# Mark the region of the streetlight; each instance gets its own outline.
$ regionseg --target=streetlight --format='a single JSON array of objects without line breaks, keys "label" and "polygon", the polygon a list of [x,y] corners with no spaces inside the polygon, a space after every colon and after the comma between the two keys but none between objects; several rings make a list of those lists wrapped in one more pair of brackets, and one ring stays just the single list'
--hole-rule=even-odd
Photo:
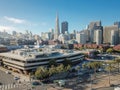
[{"label": "streetlight", "polygon": [[90,74],[90,90],[92,90],[92,74]]}]

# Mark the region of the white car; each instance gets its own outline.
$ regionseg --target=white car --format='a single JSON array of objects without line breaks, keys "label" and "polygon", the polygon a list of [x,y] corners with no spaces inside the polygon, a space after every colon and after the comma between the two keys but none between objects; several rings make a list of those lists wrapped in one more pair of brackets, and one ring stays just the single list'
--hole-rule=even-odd
[{"label": "white car", "polygon": [[4,72],[7,74],[11,74],[11,72],[9,71]]}]

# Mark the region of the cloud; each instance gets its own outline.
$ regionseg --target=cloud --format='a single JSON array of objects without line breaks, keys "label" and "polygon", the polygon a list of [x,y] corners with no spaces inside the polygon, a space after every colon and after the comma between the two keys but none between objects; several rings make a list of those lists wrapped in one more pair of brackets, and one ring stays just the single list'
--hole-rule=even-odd
[{"label": "cloud", "polygon": [[22,19],[15,18],[6,16],[4,16],[4,19],[13,23],[18,24],[23,24],[27,23],[27,21]]},{"label": "cloud", "polygon": [[1,32],[5,31],[9,33],[12,33],[12,31],[20,32],[24,32],[26,30],[22,29],[12,26],[2,26],[1,24],[0,29]]},{"label": "cloud", "polygon": [[12,26],[0,26],[0,31],[5,31],[3,30],[7,31],[11,31],[16,30],[16,28]]}]

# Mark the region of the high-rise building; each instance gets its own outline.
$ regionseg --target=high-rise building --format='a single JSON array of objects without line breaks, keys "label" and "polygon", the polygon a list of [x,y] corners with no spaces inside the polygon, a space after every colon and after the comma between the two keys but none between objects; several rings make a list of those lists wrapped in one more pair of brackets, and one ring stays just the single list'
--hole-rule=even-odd
[{"label": "high-rise building", "polygon": [[53,40],[54,38],[54,29],[51,28],[49,31],[51,33],[50,40]]},{"label": "high-rise building", "polygon": [[118,22],[114,22],[114,25],[117,25],[120,29],[120,22],[116,21]]},{"label": "high-rise building", "polygon": [[87,44],[90,40],[90,30],[84,29],[86,30],[82,30],[81,33],[84,33],[86,36],[86,42]]},{"label": "high-rise building", "polygon": [[99,26],[101,26],[101,21],[97,21],[95,22],[90,22],[89,26],[88,24],[88,29],[94,29]]},{"label": "high-rise building", "polygon": [[15,36],[16,36],[17,32],[16,31],[12,31],[12,35]]},{"label": "high-rise building", "polygon": [[56,22],[55,25],[56,23],[55,28],[54,38],[55,40],[58,39],[60,33],[59,26],[59,21],[58,14],[57,14],[56,18]]},{"label": "high-rise building", "polygon": [[65,34],[65,31],[69,32],[68,31],[68,23],[69,22],[65,21],[61,23],[61,33],[64,34]]},{"label": "high-rise building", "polygon": [[50,28],[49,31],[50,32],[53,34],[54,34],[54,29]]},{"label": "high-rise building", "polygon": [[44,40],[51,40],[51,34],[53,33],[49,32],[42,32],[41,34],[41,38]]},{"label": "high-rise building", "polygon": [[76,41],[81,44],[85,44],[86,42],[86,35],[83,33],[77,33],[76,36]]},{"label": "high-rise building", "polygon": [[118,34],[119,30],[119,29],[117,25],[111,25],[113,26],[108,26],[104,27],[103,32],[103,42],[106,43],[110,43],[111,45],[111,37],[110,39],[111,35],[111,30],[112,32],[115,31],[117,32],[116,35],[117,42],[116,43],[117,45],[119,42],[119,32]]},{"label": "high-rise building", "polygon": [[113,45],[119,44],[117,42],[118,39],[117,34],[118,32],[115,30],[111,30],[111,40],[110,44]]},{"label": "high-rise building", "polygon": [[102,31],[100,30],[96,30],[94,36],[96,44],[99,44],[97,45],[102,44]]},{"label": "high-rise building", "polygon": [[88,26],[89,34],[90,38],[89,38],[91,43],[95,42],[95,40],[94,36],[95,30],[99,30],[98,29],[102,31],[103,34],[103,28],[101,24],[101,21],[97,21],[95,22],[90,22],[90,24]]}]

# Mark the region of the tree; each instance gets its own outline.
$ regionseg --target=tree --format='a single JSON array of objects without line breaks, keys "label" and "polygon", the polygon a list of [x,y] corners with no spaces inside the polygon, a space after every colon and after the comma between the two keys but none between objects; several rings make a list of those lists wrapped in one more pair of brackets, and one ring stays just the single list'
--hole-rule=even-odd
[{"label": "tree", "polygon": [[65,71],[69,71],[71,67],[70,65],[69,65],[65,67]]},{"label": "tree", "polygon": [[109,48],[105,51],[108,53],[112,53],[113,51],[113,49],[111,48]]},{"label": "tree", "polygon": [[102,62],[94,61],[96,62],[91,62],[87,63],[87,67],[90,69],[94,69],[94,74],[96,78],[96,73],[97,69],[101,67],[102,66]]},{"label": "tree", "polygon": [[79,50],[79,48],[77,47],[73,48],[76,50]]},{"label": "tree", "polygon": [[79,74],[80,66],[76,66],[76,68],[74,69],[76,69],[78,74]]},{"label": "tree", "polygon": [[120,70],[119,71],[120,63],[120,58],[116,58],[118,59],[115,59],[115,63],[119,64],[118,65],[118,73]]},{"label": "tree", "polygon": [[79,50],[83,50],[84,48],[85,47],[80,47]]},{"label": "tree", "polygon": [[61,64],[60,65],[56,67],[56,72],[58,73],[65,72],[64,66],[65,65]]},{"label": "tree", "polygon": [[57,66],[57,63],[55,59],[51,59],[48,64],[49,67],[53,66]]},{"label": "tree", "polygon": [[35,73],[36,78],[40,79],[44,79],[44,78],[48,77],[49,74],[47,69],[46,68],[41,66],[42,67],[37,68],[36,72]]},{"label": "tree", "polygon": [[114,63],[116,62],[112,61],[108,61],[110,62],[107,62],[107,65],[105,69],[109,72],[109,76],[108,74],[109,77],[108,82],[110,86],[110,80],[111,70],[112,72],[115,68],[114,67]]},{"label": "tree", "polygon": [[56,68],[53,64],[49,69],[49,76],[53,75],[54,74],[58,72],[56,72]]},{"label": "tree", "polygon": [[103,48],[99,48],[99,53],[103,53],[104,49],[103,51]]},{"label": "tree", "polygon": [[63,73],[68,71],[69,69],[70,71],[71,66],[70,65],[66,66],[65,66],[62,64],[59,65],[55,67],[54,65],[50,66],[52,67],[46,68],[42,66],[38,68],[37,69],[35,73],[35,77],[38,79],[42,79],[40,80],[45,79],[53,75],[54,77],[54,73],[56,75],[63,72]]},{"label": "tree", "polygon": [[84,63],[83,65],[82,63],[82,67],[84,70],[87,66],[88,65]]},{"label": "tree", "polygon": [[76,66],[76,69],[77,71],[80,70],[80,66]]}]

